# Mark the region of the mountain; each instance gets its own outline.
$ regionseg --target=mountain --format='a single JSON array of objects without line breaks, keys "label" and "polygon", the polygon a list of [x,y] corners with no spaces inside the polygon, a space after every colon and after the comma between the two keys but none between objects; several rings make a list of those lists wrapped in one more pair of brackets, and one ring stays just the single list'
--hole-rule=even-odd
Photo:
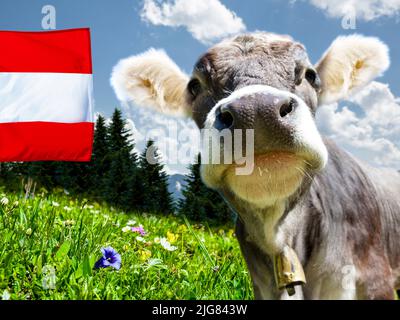
[{"label": "mountain", "polygon": [[171,192],[174,200],[178,200],[182,198],[183,198],[182,191],[182,190],[187,184],[184,179],[185,179],[185,176],[181,174],[174,174],[169,176],[168,183],[168,191]]}]

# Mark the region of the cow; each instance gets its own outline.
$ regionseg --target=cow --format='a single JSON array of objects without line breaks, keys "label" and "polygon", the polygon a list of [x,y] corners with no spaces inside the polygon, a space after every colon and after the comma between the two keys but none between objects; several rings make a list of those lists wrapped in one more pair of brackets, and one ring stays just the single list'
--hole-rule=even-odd
[{"label": "cow", "polygon": [[305,46],[289,36],[265,32],[257,32],[237,35],[212,46],[196,63],[191,77],[187,76],[169,57],[163,50],[150,49],[144,53],[123,59],[114,68],[110,81],[119,99],[155,109],[161,112],[189,117],[202,129],[231,130],[254,130],[254,169],[250,174],[238,175],[235,170],[240,164],[208,163],[201,165],[201,177],[207,186],[218,191],[238,217],[236,224],[236,235],[250,274],[256,299],[395,299],[395,289],[400,289],[400,174],[394,170],[371,167],[338,147],[332,140],[321,136],[315,123],[315,115],[319,106],[343,100],[360,90],[390,66],[388,47],[378,39],[357,34],[337,37],[315,65],[310,62]]}]

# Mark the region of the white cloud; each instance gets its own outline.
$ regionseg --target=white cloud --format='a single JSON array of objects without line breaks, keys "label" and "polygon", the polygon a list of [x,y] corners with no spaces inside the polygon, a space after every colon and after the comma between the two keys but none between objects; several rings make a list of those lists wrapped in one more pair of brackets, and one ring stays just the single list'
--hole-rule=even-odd
[{"label": "white cloud", "polygon": [[165,1],[158,3],[154,0],[145,0],[141,15],[142,20],[146,21],[155,25],[160,25],[172,27],[185,27],[192,35],[196,39],[205,44],[209,44],[226,36],[236,34],[245,30],[246,28],[241,18],[227,8],[218,0],[205,0],[199,1],[185,0]]},{"label": "white cloud", "polygon": [[308,0],[311,4],[320,9],[324,10],[329,16],[334,17],[338,17],[340,18],[346,16],[350,13],[354,12],[358,18],[362,19],[366,21],[370,21],[383,16],[390,17],[398,15],[400,11],[400,0],[331,0]]},{"label": "white cloud", "polygon": [[372,82],[356,95],[349,99],[349,102],[356,105],[360,108],[358,112],[354,112],[354,106],[345,106],[340,108],[338,104],[333,104],[320,107],[317,113],[317,122],[321,131],[347,150],[358,157],[373,165],[385,167],[392,167],[400,170],[400,99],[394,96],[387,85],[379,82]]}]

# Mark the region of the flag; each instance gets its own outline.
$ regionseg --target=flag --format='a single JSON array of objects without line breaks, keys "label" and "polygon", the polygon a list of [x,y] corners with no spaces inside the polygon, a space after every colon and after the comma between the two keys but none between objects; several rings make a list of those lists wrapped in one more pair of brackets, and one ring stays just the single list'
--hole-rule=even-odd
[{"label": "flag", "polygon": [[92,72],[90,33],[90,29],[73,29],[60,31],[28,32],[0,31],[0,162],[19,161],[90,161],[92,151],[94,127],[93,119]]}]

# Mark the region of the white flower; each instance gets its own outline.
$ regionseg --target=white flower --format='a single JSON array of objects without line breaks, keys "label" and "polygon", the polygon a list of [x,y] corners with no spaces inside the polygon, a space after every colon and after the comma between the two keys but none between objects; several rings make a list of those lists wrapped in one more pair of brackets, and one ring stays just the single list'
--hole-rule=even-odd
[{"label": "white flower", "polygon": [[59,203],[58,202],[52,201],[52,206],[57,207],[59,207]]},{"label": "white flower", "polygon": [[131,231],[131,227],[127,226],[126,226],[122,228],[122,232],[126,233],[127,232]]},{"label": "white flower", "polygon": [[161,237],[163,238],[160,238],[160,243],[163,248],[168,251],[174,251],[178,248],[176,246],[172,246],[165,237]]},{"label": "white flower", "polygon": [[143,237],[139,236],[138,237],[137,235],[136,240],[140,242],[145,242],[145,239]]},{"label": "white flower", "polygon": [[136,221],[134,220],[130,220],[127,222],[127,226],[134,226],[136,223]]},{"label": "white flower", "polygon": [[2,197],[4,198],[1,198],[0,203],[3,205],[8,205],[9,201],[10,200],[6,197]]},{"label": "white flower", "polygon": [[65,207],[63,209],[69,212],[70,211],[73,209],[67,206],[63,206]]},{"label": "white flower", "polygon": [[3,292],[2,296],[2,300],[10,300],[10,294],[6,288]]}]

